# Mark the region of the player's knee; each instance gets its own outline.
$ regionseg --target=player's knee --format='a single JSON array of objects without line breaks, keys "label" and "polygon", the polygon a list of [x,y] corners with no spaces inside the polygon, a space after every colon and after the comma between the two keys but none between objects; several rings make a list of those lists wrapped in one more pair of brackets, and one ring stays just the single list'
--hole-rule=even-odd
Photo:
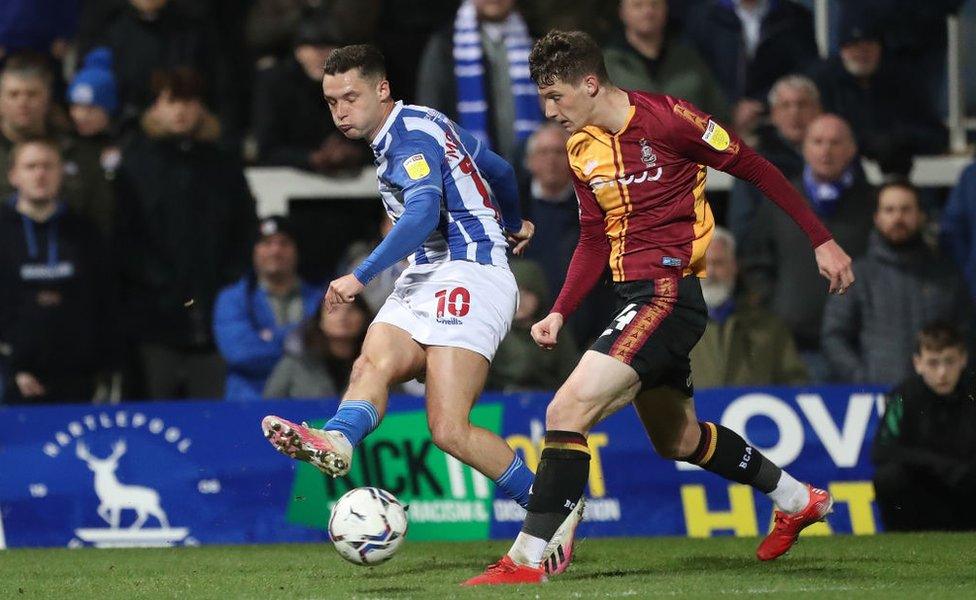
[{"label": "player's knee", "polygon": [[429,420],[429,427],[432,440],[437,447],[446,453],[455,456],[463,452],[468,431],[470,427],[468,423],[459,423],[448,419],[431,417]]},{"label": "player's knee", "polygon": [[366,380],[376,380],[374,379],[387,380],[390,378],[391,365],[386,360],[363,354],[354,362],[350,376],[350,383],[357,383]]},{"label": "player's knee", "polygon": [[588,430],[591,419],[587,410],[588,402],[575,393],[570,392],[559,394],[548,405],[546,413],[546,426],[548,430],[575,431],[583,432]]}]

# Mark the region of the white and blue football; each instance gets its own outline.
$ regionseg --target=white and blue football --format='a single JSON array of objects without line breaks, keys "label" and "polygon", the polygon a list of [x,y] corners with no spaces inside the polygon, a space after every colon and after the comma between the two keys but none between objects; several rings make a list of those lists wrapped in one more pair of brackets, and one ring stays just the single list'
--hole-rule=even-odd
[{"label": "white and blue football", "polygon": [[348,561],[358,565],[373,566],[384,562],[392,558],[404,541],[408,526],[405,508],[394,495],[387,491],[376,487],[361,487],[349,491],[337,500],[332,510],[328,528],[330,537],[338,553]]}]

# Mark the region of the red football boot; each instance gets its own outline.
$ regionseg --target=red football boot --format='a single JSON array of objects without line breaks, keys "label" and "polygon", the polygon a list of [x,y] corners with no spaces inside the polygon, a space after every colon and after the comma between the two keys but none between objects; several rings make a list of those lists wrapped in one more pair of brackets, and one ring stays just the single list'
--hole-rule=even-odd
[{"label": "red football boot", "polygon": [[535,584],[540,584],[546,581],[546,575],[542,568],[536,568],[516,563],[507,555],[491,565],[481,574],[466,581],[462,585],[467,586],[494,585]]},{"label": "red football boot", "polygon": [[764,561],[772,560],[786,553],[796,542],[801,531],[812,524],[825,519],[826,515],[832,512],[833,499],[828,492],[808,485],[809,499],[807,504],[801,511],[789,514],[776,510],[774,514],[774,526],[772,530],[760,544],[756,551],[757,559]]}]

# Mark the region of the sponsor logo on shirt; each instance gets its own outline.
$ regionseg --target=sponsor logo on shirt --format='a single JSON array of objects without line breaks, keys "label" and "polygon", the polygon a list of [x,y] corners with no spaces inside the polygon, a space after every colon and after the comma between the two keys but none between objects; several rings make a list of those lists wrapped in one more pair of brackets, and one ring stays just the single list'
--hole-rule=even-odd
[{"label": "sponsor logo on shirt", "polygon": [[663,169],[658,166],[652,175],[650,169],[637,174],[627,175],[616,179],[603,177],[595,177],[589,181],[589,185],[594,192],[609,185],[613,185],[618,183],[625,186],[659,180],[663,173]]},{"label": "sponsor logo on shirt", "polygon": [[665,256],[660,260],[664,266],[671,267],[679,267],[683,264],[680,258]]}]

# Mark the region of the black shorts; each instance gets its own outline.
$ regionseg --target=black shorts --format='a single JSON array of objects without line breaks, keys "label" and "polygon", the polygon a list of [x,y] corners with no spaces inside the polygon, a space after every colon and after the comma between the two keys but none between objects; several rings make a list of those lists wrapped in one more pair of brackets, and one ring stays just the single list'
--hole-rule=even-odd
[{"label": "black shorts", "polygon": [[615,283],[613,287],[619,299],[619,308],[607,328],[590,348],[617,359],[632,367],[639,375],[643,390],[661,386],[669,386],[692,396],[693,392],[689,354],[704,332],[708,317],[699,280],[696,276]]}]

